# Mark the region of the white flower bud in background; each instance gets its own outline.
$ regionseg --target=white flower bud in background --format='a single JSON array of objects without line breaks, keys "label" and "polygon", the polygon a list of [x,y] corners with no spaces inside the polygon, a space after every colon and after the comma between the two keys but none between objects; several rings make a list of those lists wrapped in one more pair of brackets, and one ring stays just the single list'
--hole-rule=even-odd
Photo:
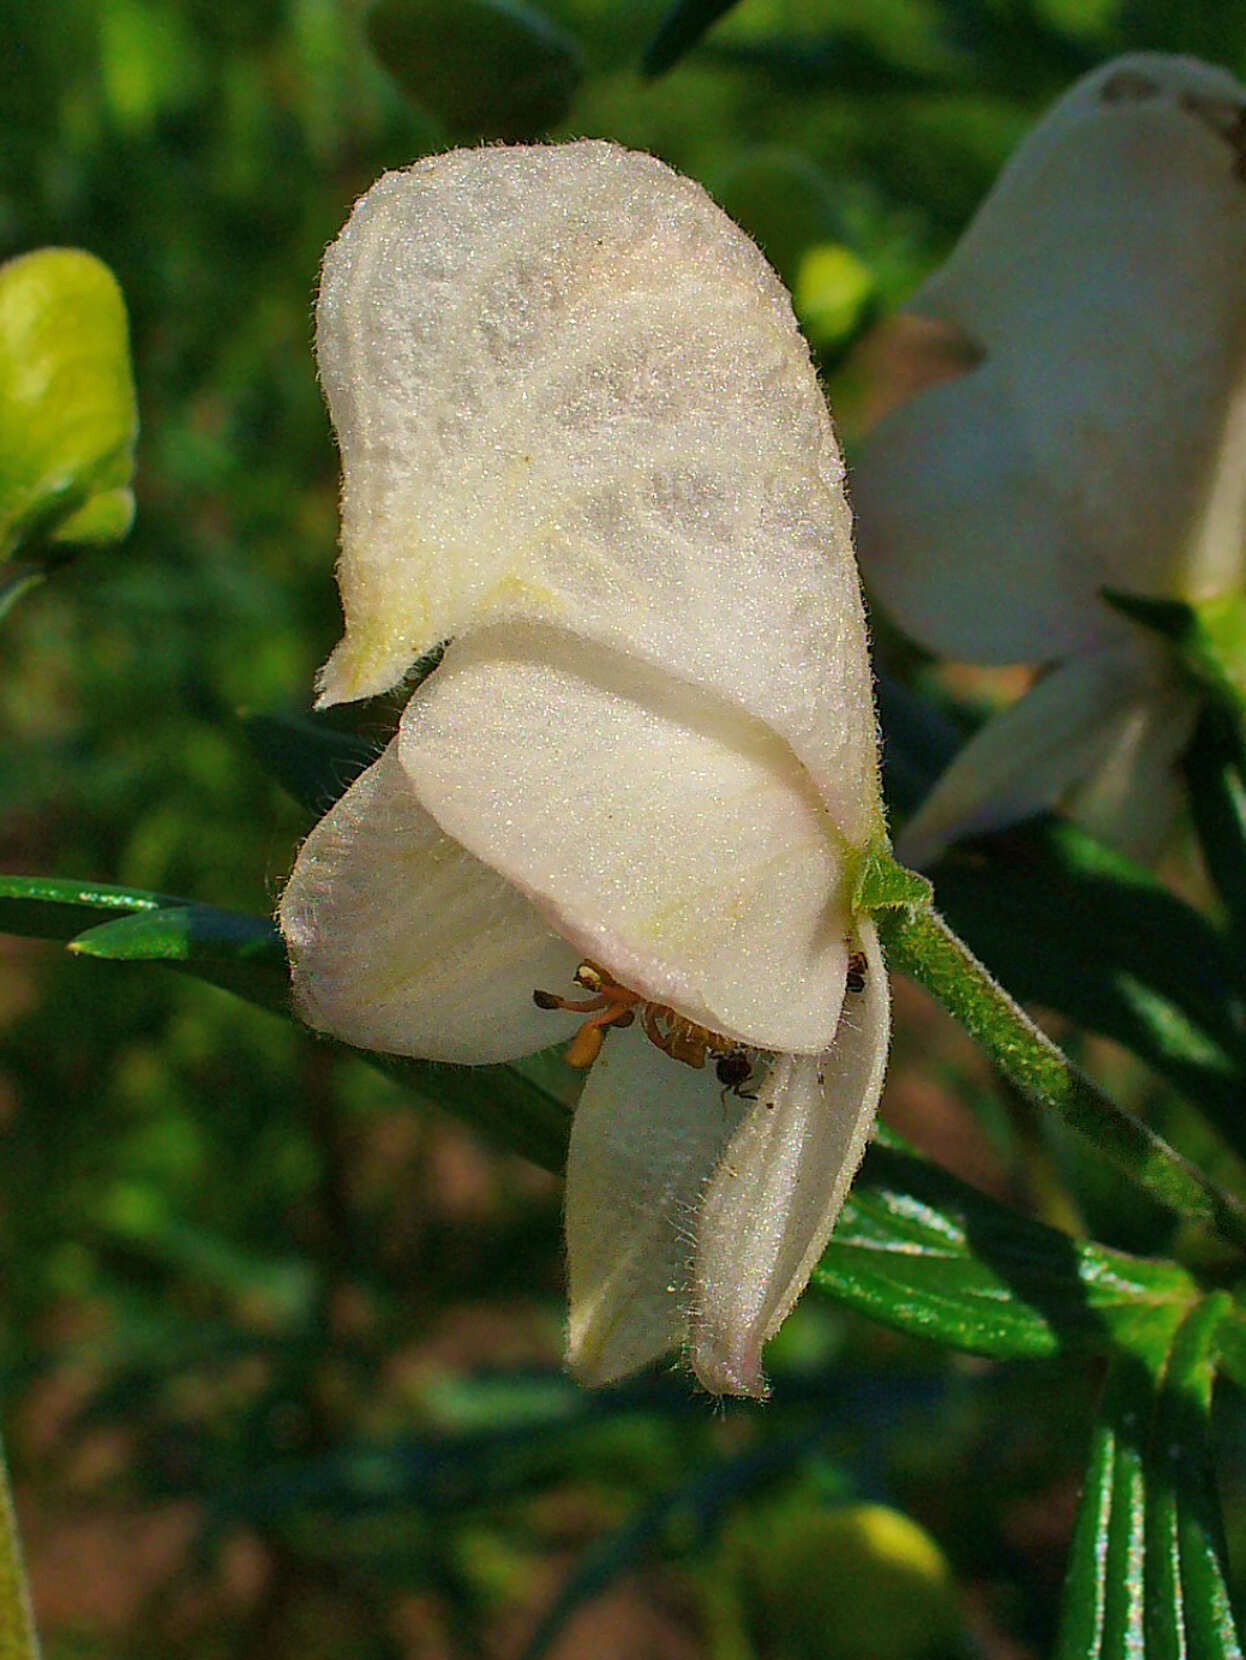
[{"label": "white flower bud in background", "polygon": [[784,290],[753,244],[692,184],[650,157],[592,143],[452,152],[379,180],[326,256],[318,316],[318,359],[343,458],[341,583],[347,632],[322,675],[322,704],[392,688],[430,645],[452,640],[439,667],[410,698],[395,741],[310,834],[280,906],[301,1011],[310,1024],[359,1046],[468,1064],[517,1058],[571,1036],[570,1062],[591,1068],[575,1118],[567,1178],[571,1366],[588,1382],[606,1382],[680,1348],[711,1391],[763,1393],[761,1350],[809,1279],[865,1146],[881,1087],[889,1028],[885,973],[870,918],[852,912],[860,861],[883,839],[869,661],[840,461],[823,399]]},{"label": "white flower bud in background", "polygon": [[930,651],[969,662],[1054,664],[1030,694],[985,726],[954,762],[906,832],[899,851],[912,862],[930,862],[954,836],[995,827],[1062,800],[1100,836],[1141,857],[1161,847],[1178,803],[1173,767],[1191,732],[1197,706],[1162,647],[1102,600],[1101,588],[1198,604],[1242,587],[1246,523],[1246,94],[1228,73],[1191,59],[1141,53],[1104,66],[1074,86],[1019,148],[950,257],[908,304],[947,340],[939,379],[881,420],[865,444],[852,486],[863,569],[872,592],[903,628]]}]

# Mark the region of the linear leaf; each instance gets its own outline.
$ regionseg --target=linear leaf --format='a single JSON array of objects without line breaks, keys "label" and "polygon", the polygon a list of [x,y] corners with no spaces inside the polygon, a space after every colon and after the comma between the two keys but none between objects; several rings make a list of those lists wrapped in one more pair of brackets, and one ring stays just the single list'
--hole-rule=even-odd
[{"label": "linear leaf", "polygon": [[335,727],[321,717],[265,713],[242,715],[243,731],[260,761],[294,799],[318,816],[327,811],[351,784],[378,757],[379,749],[364,739]]},{"label": "linear leaf", "polygon": [[1193,1311],[1176,1335],[1155,1408],[1147,1458],[1146,1615],[1148,1657],[1197,1656],[1201,1660],[1241,1660],[1242,1655],[1226,1584],[1226,1555],[1219,1501],[1213,1472],[1210,1420],[1218,1331],[1231,1305],[1226,1293],[1216,1293]]},{"label": "linear leaf", "polygon": [[1210,1411],[1219,1330],[1231,1306],[1226,1293],[1214,1293],[1192,1308],[1161,1359],[1126,1353],[1117,1358],[1105,1388],[1074,1533],[1055,1660],[1241,1660],[1242,1653],[1227,1592],[1223,1531],[1211,1460]]},{"label": "linear leaf", "polygon": [[69,940],[105,918],[156,910],[168,906],[183,906],[188,902],[152,891],[73,878],[0,875],[0,931],[49,940]]},{"label": "linear leaf", "polygon": [[69,949],[77,954],[118,962],[154,962],[176,967],[276,1012],[289,1011],[289,979],[283,943],[272,921],[262,917],[195,904],[140,911],[97,925],[71,939]]},{"label": "linear leaf", "polygon": [[1149,1371],[1132,1356],[1124,1356],[1110,1374],[1095,1429],[1072,1542],[1058,1639],[1053,1660],[1145,1660],[1143,1608],[1142,1564],[1145,1545],[1145,1486],[1136,1426],[1145,1423],[1153,1399]]},{"label": "linear leaf", "polygon": [[656,33],[643,54],[643,72],[650,77],[656,77],[673,67],[697,42],[708,29],[734,6],[737,0],[676,0],[663,18]]},{"label": "linear leaf", "polygon": [[1072,1346],[1102,1349],[1122,1343],[1162,1352],[1172,1331],[1198,1293],[1193,1280],[1175,1263],[1135,1257],[1097,1244],[1081,1242],[1012,1211],[910,1152],[876,1143],[869,1152],[812,1283],[841,1302],[894,1328],[957,1348],[997,1358],[1042,1358]]}]

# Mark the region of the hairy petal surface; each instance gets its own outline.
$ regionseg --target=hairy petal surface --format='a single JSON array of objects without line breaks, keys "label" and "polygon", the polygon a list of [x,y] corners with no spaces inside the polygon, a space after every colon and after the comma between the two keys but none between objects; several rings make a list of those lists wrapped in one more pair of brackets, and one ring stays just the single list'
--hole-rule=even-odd
[{"label": "hairy petal surface", "polygon": [[840,1014],[847,962],[846,852],[802,767],[774,732],[700,689],[570,636],[514,624],[457,641],[407,706],[399,740],[399,756],[421,804],[453,838],[517,886],[560,934],[645,998],[758,1048],[819,1052],[828,1046]]},{"label": "hairy petal surface", "polygon": [[472,1065],[515,1058],[568,1037],[575,1028],[575,1016],[535,1008],[532,989],[567,985],[580,959],[574,949],[554,933],[519,892],[448,837],[419,805],[392,743],[314,828],[302,847],[280,905],[279,921],[291,956],[296,1007],[307,1024],[361,1048]]},{"label": "hairy petal surface", "polygon": [[823,1057],[777,1056],[753,1104],[723,1152],[701,1202],[697,1218],[689,1359],[700,1381],[713,1393],[763,1395],[762,1348],[792,1310],[828,1240],[870,1136],[884,1079],[889,1035],[889,995],[885,968],[873,923],[861,919],[855,939],[866,960],[864,990],[847,994],[833,1045]]},{"label": "hairy petal surface", "polygon": [[392,687],[426,647],[476,628],[517,618],[544,622],[698,685],[774,728],[804,764],[841,833],[858,846],[879,828],[874,725],[865,633],[838,452],[823,398],[784,289],[750,240],[693,184],[650,157],[598,142],[452,152],[383,178],[364,196],[325,262],[318,314],[319,365],[344,460],[341,585],[348,630],[322,675],[323,704]]},{"label": "hairy petal surface", "polygon": [[[982,726],[953,760],[896,842],[900,859],[921,868],[934,862],[953,840],[993,830],[1058,804],[1078,788],[1085,790],[1083,820],[1103,834],[1114,826],[1113,843],[1128,849],[1132,834],[1126,815],[1139,800],[1127,777],[1134,758],[1150,756],[1145,785],[1154,786],[1160,767],[1170,766],[1192,729],[1194,701],[1177,687],[1161,650],[1134,636],[1115,646],[1072,657],[1043,677],[1030,691]],[[1166,827],[1173,792],[1169,785],[1147,811],[1140,829],[1146,842],[1158,811]]]},{"label": "hairy petal surface", "polygon": [[697,1216],[705,1185],[749,1104],[722,1090],[711,1069],[701,1072],[671,1061],[634,1028],[610,1035],[585,1085],[573,1122],[566,1181],[566,1223],[570,1303],[568,1357],[572,1370],[585,1384],[606,1384],[683,1347],[688,1333],[691,1267],[696,1247]]},{"label": "hairy petal surface", "polygon": [[[1240,581],[1246,544],[1246,170],[1246,93],[1229,74],[1191,59],[1141,53],[1104,66],[1074,86],[1016,153],[953,254],[910,303],[917,313],[959,329],[982,349],[984,363],[965,377],[920,394],[877,426],[864,450],[855,490],[863,568],[881,600],[923,644],[986,661],[1045,660],[1088,645],[1106,621],[1099,586],[1197,601]],[[1037,556],[1046,543],[1051,567],[1044,573]]]}]

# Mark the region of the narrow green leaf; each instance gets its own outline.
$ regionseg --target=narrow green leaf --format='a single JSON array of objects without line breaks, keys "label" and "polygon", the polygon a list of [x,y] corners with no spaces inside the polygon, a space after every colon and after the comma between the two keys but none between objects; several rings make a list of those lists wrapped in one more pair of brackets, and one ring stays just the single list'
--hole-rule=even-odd
[{"label": "narrow green leaf", "polygon": [[966,1351],[998,1358],[1043,1358],[1073,1347],[1105,1350],[1121,1343],[1163,1353],[1174,1329],[1199,1293],[1189,1274],[1172,1262],[1139,1258],[1097,1244],[1081,1242],[1008,1209],[912,1153],[876,1144],[870,1149],[811,1284],[835,1299],[896,1329]]},{"label": "narrow green leaf", "polygon": [[519,141],[537,138],[565,117],[582,73],[576,42],[525,0],[456,0],[452,7],[439,0],[380,0],[367,17],[368,37],[379,59],[407,95],[436,115],[455,139],[498,138]]},{"label": "narrow green leaf", "polygon": [[210,962],[244,962],[261,964],[286,971],[286,958],[280,934],[270,919],[195,903],[136,912],[95,926],[70,941],[70,949],[81,954],[115,961]]},{"label": "narrow green leaf", "polygon": [[1096,1428],[1072,1546],[1055,1660],[1241,1660],[1241,1649],[1227,1592],[1223,1531],[1212,1466],[1210,1411],[1219,1331],[1232,1306],[1226,1294],[1216,1293],[1195,1304],[1160,1357],[1121,1353],[1110,1373]]},{"label": "narrow green leaf", "polygon": [[152,911],[168,906],[184,906],[187,901],[145,890],[71,878],[0,875],[0,931],[49,940],[69,940],[107,917]]},{"label": "narrow green leaf", "polygon": [[68,948],[77,954],[118,962],[156,962],[175,967],[276,1012],[289,1012],[289,975],[283,943],[273,923],[267,919],[203,905],[181,905],[137,912],[94,926],[71,940]]},{"label": "narrow green leaf", "polygon": [[657,32],[644,52],[642,63],[644,74],[649,77],[657,77],[671,68],[695,45],[706,31],[736,4],[736,0],[676,0],[661,21]]},{"label": "narrow green leaf", "polygon": [[380,750],[362,738],[333,726],[324,717],[261,713],[241,716],[244,733],[260,761],[294,799],[318,816],[324,814],[378,755]]},{"label": "narrow green leaf", "polygon": [[129,489],[138,424],[124,302],[112,273],[95,257],[80,250],[47,247],[0,266],[0,557],[8,557],[21,542],[34,537],[93,540],[123,535],[129,526],[134,504]]},{"label": "narrow green leaf", "polygon": [[1145,1485],[1139,1433],[1148,1418],[1153,1398],[1149,1371],[1135,1356],[1121,1356],[1109,1376],[1095,1429],[1072,1542],[1059,1631],[1053,1660],[1145,1660],[1142,1567],[1145,1544]]},{"label": "narrow green leaf", "polygon": [[0,1447],[0,1660],[39,1660],[39,1649],[17,1522],[3,1452]]},{"label": "narrow green leaf", "polygon": [[13,562],[0,577],[0,619],[6,616],[20,598],[47,578],[47,570],[42,564]]},{"label": "narrow green leaf", "polygon": [[1197,1656],[1201,1660],[1243,1660],[1228,1593],[1223,1525],[1213,1469],[1210,1417],[1219,1330],[1232,1305],[1226,1293],[1215,1293],[1194,1310],[1176,1334],[1154,1412],[1147,1465],[1146,1607],[1148,1657]]}]

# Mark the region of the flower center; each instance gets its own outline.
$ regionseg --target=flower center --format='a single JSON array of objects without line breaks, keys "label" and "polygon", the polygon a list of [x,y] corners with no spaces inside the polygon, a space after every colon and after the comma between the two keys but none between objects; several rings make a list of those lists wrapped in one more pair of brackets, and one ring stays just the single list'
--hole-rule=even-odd
[{"label": "flower center", "polygon": [[753,1068],[754,1054],[747,1046],[708,1029],[620,984],[605,970],[588,960],[581,963],[574,974],[575,983],[592,995],[587,999],[568,999],[536,988],[532,996],[538,1008],[566,1010],[587,1015],[565,1051],[564,1060],[575,1069],[587,1069],[600,1053],[607,1030],[631,1026],[639,1013],[645,1035],[661,1052],[695,1069],[703,1069],[709,1056],[714,1057],[716,1074],[726,1091],[752,1099],[744,1093]]}]

